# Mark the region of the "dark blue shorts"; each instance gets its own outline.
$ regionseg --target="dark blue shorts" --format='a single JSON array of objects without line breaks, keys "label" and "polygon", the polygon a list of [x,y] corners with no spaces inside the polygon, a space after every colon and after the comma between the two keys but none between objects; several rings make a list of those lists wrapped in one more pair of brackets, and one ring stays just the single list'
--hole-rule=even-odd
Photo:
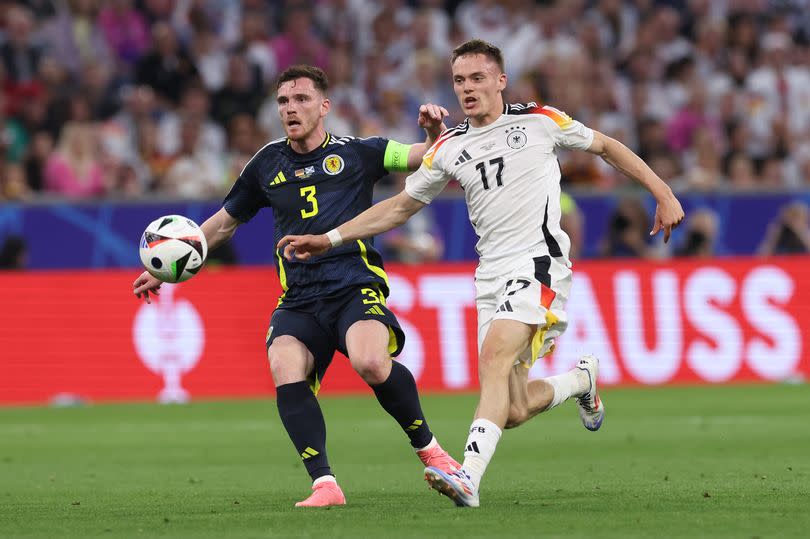
[{"label": "dark blue shorts", "polygon": [[350,326],[360,320],[378,320],[389,328],[389,340],[388,351],[392,357],[399,355],[403,348],[405,337],[396,317],[385,305],[385,298],[376,286],[371,285],[349,289],[341,295],[314,301],[309,304],[286,308],[283,303],[273,313],[265,342],[268,349],[276,337],[287,335],[291,336],[303,343],[314,357],[314,370],[310,377],[310,384],[316,394],[325,373],[336,351],[348,356],[346,345],[346,334]]}]

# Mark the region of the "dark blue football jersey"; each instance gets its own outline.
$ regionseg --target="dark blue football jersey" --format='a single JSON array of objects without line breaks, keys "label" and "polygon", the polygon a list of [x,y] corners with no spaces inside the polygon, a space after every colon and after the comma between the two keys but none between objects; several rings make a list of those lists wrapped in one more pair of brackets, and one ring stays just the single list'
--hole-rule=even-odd
[{"label": "dark blue football jersey", "polygon": [[[274,218],[273,247],[284,235],[322,234],[348,221],[372,206],[373,184],[392,170],[402,170],[407,159],[407,147],[380,137],[360,138],[328,135],[320,147],[306,154],[294,152],[286,138],[271,142],[258,151],[242,172],[224,201],[224,207],[229,214],[241,222],[248,222],[262,207],[272,208]],[[279,305],[292,306],[341,293],[349,287],[367,284],[377,284],[383,294],[388,295],[388,284],[381,256],[373,245],[373,238],[347,243],[306,261],[286,261],[281,250],[276,250],[276,268],[284,292]]]}]

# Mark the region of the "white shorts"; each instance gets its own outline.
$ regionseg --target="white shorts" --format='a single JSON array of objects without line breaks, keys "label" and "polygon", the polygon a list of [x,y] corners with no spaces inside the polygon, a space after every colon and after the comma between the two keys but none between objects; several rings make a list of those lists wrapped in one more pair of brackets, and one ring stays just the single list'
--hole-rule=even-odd
[{"label": "white shorts", "polygon": [[504,275],[492,276],[476,276],[476,302],[478,317],[478,349],[480,353],[484,339],[493,320],[502,319],[515,320],[538,327],[530,345],[516,360],[516,364],[522,363],[528,368],[538,359],[553,351],[555,338],[562,334],[567,326],[567,317],[564,309],[570,292],[572,272],[568,267],[547,255],[534,258],[528,258],[526,262]]}]

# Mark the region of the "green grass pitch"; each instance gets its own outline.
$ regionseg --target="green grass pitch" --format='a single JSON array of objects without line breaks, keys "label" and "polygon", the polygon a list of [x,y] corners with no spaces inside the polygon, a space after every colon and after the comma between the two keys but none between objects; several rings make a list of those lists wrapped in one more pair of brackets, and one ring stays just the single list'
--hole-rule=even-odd
[{"label": "green grass pitch", "polygon": [[[572,401],[504,435],[484,481],[480,509],[456,509],[449,500],[427,489],[417,460],[405,438],[371,396],[321,398],[328,425],[330,460],[349,501],[346,507],[327,509],[295,509],[292,504],[309,494],[309,480],[281,426],[273,400],[203,402],[184,406],[132,405],[99,405],[75,408],[0,408],[0,538],[178,537],[211,538],[302,538],[547,537],[710,537],[810,537],[810,386],[703,387],[612,389],[603,392],[607,413],[602,431],[593,434],[582,428]],[[446,448],[459,458],[476,399],[474,395],[435,395],[422,398],[427,417]]]}]

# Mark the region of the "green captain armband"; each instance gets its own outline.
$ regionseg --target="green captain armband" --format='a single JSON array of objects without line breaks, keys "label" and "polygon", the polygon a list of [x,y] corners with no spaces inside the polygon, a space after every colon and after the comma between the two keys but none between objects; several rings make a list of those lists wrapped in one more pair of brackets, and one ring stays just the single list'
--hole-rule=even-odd
[{"label": "green captain armband", "polygon": [[390,172],[408,172],[408,156],[412,145],[407,145],[389,139],[384,156],[384,168]]}]

